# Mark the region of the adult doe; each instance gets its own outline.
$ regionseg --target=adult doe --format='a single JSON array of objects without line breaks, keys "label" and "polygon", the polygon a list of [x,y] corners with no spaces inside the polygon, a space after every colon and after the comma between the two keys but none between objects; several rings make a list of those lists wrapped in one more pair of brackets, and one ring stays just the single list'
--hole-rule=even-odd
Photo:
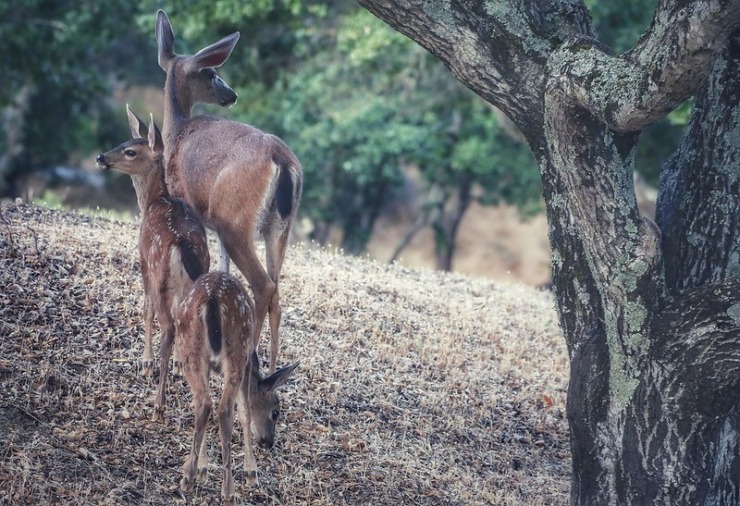
[{"label": "adult doe", "polygon": [[235,401],[238,407],[245,447],[244,465],[249,483],[256,484],[256,463],[251,444],[251,431],[255,433],[259,445],[264,448],[273,447],[275,426],[280,414],[280,402],[274,390],[287,381],[297,364],[283,368],[266,378],[262,378],[259,372],[259,364],[252,337],[254,322],[254,304],[242,285],[236,278],[224,272],[214,271],[202,276],[196,281],[178,309],[176,324],[177,337],[176,342],[183,361],[183,373],[193,393],[195,426],[191,450],[183,468],[183,477],[180,484],[184,493],[191,490],[196,477],[205,478],[207,463],[205,432],[212,409],[209,384],[210,370],[215,369],[223,373],[223,392],[217,409],[223,468],[222,495],[225,503],[230,503],[234,493],[233,477],[231,467],[231,440],[233,429],[233,412]]},{"label": "adult doe", "polygon": [[152,328],[155,311],[162,331],[159,384],[155,404],[154,419],[161,419],[164,411],[167,375],[175,331],[173,313],[194,280],[209,270],[210,260],[205,229],[196,212],[184,202],[169,195],[164,181],[163,146],[161,134],[152,117],[148,128],[127,106],[127,114],[133,139],[97,157],[97,165],[104,169],[113,169],[131,176],[142,215],[141,220],[138,245],[145,295],[144,312],[145,344],[142,362],[145,374],[152,375]]},{"label": "adult doe", "polygon": [[[166,14],[160,10],[157,15],[156,32],[159,65],[166,73],[163,133],[165,142],[166,182],[171,193],[191,204],[202,217],[206,226],[216,231],[221,247],[220,269],[228,272],[229,256],[248,281],[254,295],[255,307],[254,342],[257,349],[264,320],[269,315],[271,343],[270,371],[274,373],[279,345],[278,329],[281,317],[280,299],[278,286],[291,226],[295,218],[302,191],[302,168],[297,158],[281,139],[246,124],[209,116],[190,117],[192,107],[197,102],[230,106],[236,102],[238,96],[217,74],[215,68],[220,67],[230,55],[239,37],[238,31],[192,55],[176,55],[173,49],[174,34]],[[266,251],[266,269],[258,259],[254,241],[258,235],[264,239]]]}]

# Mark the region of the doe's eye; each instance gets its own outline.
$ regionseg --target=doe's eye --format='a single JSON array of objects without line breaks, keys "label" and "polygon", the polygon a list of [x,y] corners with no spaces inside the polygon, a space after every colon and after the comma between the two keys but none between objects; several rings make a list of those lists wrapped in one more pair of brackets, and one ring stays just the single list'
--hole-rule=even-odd
[{"label": "doe's eye", "polygon": [[276,409],[277,410],[273,410],[271,414],[271,417],[273,421],[277,421],[280,415],[280,411]]},{"label": "doe's eye", "polygon": [[136,156],[136,152],[134,150],[130,149],[126,149],[124,152],[124,155],[128,157],[134,157]]}]

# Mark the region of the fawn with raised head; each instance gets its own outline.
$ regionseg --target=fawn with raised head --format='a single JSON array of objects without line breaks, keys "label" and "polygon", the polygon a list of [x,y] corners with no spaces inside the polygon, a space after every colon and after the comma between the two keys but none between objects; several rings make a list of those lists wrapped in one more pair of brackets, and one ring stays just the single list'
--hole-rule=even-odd
[{"label": "fawn with raised head", "polygon": [[145,344],[142,362],[145,374],[151,377],[153,360],[152,345],[152,331],[154,312],[158,319],[161,330],[160,378],[155,403],[154,419],[161,419],[164,413],[166,384],[169,360],[172,352],[175,329],[173,314],[175,309],[195,279],[209,270],[210,262],[205,229],[197,213],[186,203],[169,195],[164,180],[163,149],[162,137],[150,114],[149,128],[127,106],[127,114],[133,139],[97,157],[96,161],[99,167],[125,173],[131,176],[142,215],[141,219],[138,245],[145,295],[144,310]]},{"label": "fawn with raised head", "polygon": [[[165,142],[166,182],[172,195],[185,200],[200,213],[206,226],[216,231],[221,247],[220,270],[228,271],[228,258],[232,259],[247,280],[254,295],[255,309],[254,342],[257,349],[264,320],[269,315],[271,344],[270,373],[275,371],[279,343],[278,330],[281,317],[280,297],[278,286],[291,226],[295,218],[301,195],[303,175],[300,161],[281,139],[246,124],[209,116],[189,117],[195,102],[231,106],[236,102],[237,95],[217,74],[215,69],[227,60],[240,35],[236,32],[204,48],[194,55],[177,55],[174,51],[174,34],[166,14],[160,10],[157,15],[156,32],[159,65],[166,73],[163,133]],[[266,251],[265,267],[258,258],[254,241],[258,235],[264,239]]]},{"label": "fawn with raised head", "polygon": [[231,468],[231,441],[233,429],[233,413],[235,401],[238,407],[245,448],[244,464],[249,484],[256,484],[256,463],[251,444],[251,432],[255,434],[258,445],[264,448],[271,448],[274,442],[275,426],[280,414],[280,402],[275,390],[287,381],[297,364],[283,368],[262,379],[259,370],[259,360],[255,351],[252,336],[254,324],[254,304],[239,280],[225,272],[215,271],[203,275],[196,281],[178,309],[176,320],[176,345],[183,360],[183,372],[193,394],[195,426],[191,450],[183,467],[183,477],[179,485],[185,493],[191,490],[196,477],[205,478],[207,463],[205,431],[213,406],[210,395],[209,378],[212,368],[220,371],[223,376],[223,392],[217,409],[223,468],[222,495],[225,503],[230,503],[234,493],[233,475]]}]

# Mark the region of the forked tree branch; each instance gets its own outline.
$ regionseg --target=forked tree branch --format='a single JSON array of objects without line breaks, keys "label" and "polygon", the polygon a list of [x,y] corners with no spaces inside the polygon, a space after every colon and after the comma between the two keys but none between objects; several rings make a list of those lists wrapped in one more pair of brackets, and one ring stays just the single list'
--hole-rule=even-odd
[{"label": "forked tree branch", "polygon": [[595,41],[580,37],[569,40],[553,53],[549,62],[550,75],[549,86],[558,86],[564,91],[563,95],[586,109],[616,131],[638,131],[659,119],[690,97],[703,80],[714,62],[717,52],[724,47],[727,39],[740,21],[740,0],[697,0],[687,3],[666,0],[661,2],[650,28],[633,49],[619,57],[611,55]]}]

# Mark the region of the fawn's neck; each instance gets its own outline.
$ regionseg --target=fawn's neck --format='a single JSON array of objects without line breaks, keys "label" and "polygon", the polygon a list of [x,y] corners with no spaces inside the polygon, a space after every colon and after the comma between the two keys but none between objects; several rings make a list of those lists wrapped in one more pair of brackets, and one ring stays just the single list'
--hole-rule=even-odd
[{"label": "fawn's neck", "polygon": [[132,177],[133,184],[137,197],[138,203],[142,216],[155,200],[163,196],[169,195],[164,178],[163,161],[161,158],[156,162],[157,166],[155,168],[151,168],[144,173]]}]

